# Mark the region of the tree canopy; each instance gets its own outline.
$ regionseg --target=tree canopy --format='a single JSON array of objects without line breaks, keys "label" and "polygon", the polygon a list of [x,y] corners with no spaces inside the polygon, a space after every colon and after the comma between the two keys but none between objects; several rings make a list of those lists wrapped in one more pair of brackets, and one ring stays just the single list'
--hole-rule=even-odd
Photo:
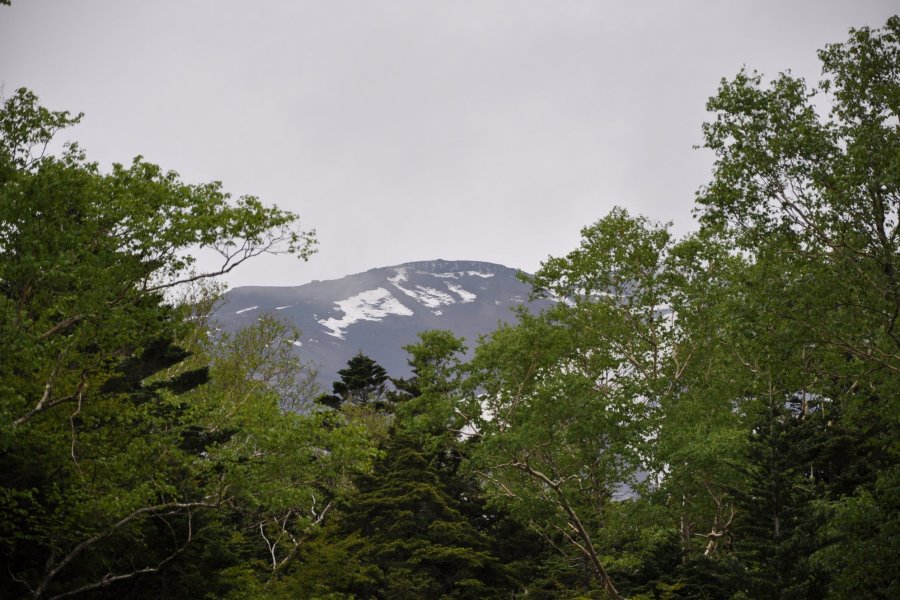
[{"label": "tree canopy", "polygon": [[[318,417],[281,413],[282,401],[292,394],[273,370],[288,371],[293,382],[305,369],[288,354],[274,352],[281,332],[263,322],[254,330],[209,347],[206,313],[197,302],[174,302],[173,292],[225,272],[258,254],[284,252],[306,259],[316,248],[313,232],[299,229],[297,216],[246,196],[233,201],[217,182],[195,185],[138,158],[105,174],[73,143],[58,156],[45,154],[53,137],[82,117],[42,108],[33,92],[22,89],[4,101],[0,116],[0,330],[4,344],[0,366],[0,463],[2,482],[0,529],[5,567],[0,582],[4,597],[56,598],[133,584],[140,576],[167,569],[211,540],[206,533],[230,510],[241,514],[252,536],[256,518],[265,540],[277,539],[268,522],[295,537],[317,519],[341,483],[342,473],[367,460],[362,433],[348,427],[323,437]],[[214,269],[200,272],[192,253],[205,247],[218,253],[223,261]],[[242,361],[227,358],[233,345],[239,345]],[[284,560],[271,544],[272,561]]]},{"label": "tree canopy", "polygon": [[[0,115],[0,555],[2,597],[265,598],[895,598],[900,596],[900,455],[900,286],[900,17],[891,17],[883,28],[850,30],[849,40],[822,49],[823,80],[814,86],[785,72],[770,81],[747,69],[721,82],[702,133],[715,158],[712,180],[697,195],[698,230],[677,240],[667,226],[619,208],[583,229],[579,246],[564,256],[550,257],[528,281],[550,307],[533,314],[524,309],[476,344],[473,359],[465,361],[465,342],[448,331],[426,331],[407,349],[413,377],[396,379],[362,352],[351,358],[329,397],[319,394],[312,367],[301,362],[289,341],[299,335],[267,315],[241,332],[222,332],[208,319],[217,293],[203,282],[265,252],[288,252],[305,259],[314,251],[314,233],[298,228],[297,216],[247,197],[232,200],[217,183],[194,185],[139,158],[104,173],[73,143],[57,156],[45,153],[53,136],[82,117],[44,109],[27,89],[5,100]],[[202,272],[193,256],[200,247],[219,253],[221,266]]]}]

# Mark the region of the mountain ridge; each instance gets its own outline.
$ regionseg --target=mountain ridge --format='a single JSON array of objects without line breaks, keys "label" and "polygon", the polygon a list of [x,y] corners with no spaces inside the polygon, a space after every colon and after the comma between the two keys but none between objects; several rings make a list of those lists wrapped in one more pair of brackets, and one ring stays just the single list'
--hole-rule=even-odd
[{"label": "mountain ridge", "polygon": [[485,261],[433,259],[374,268],[337,279],[310,282],[294,286],[241,286],[228,291],[213,316],[220,326],[231,331],[250,325],[262,314],[268,313],[299,328],[303,334],[301,339],[291,340],[301,358],[318,365],[321,383],[327,385],[335,380],[337,371],[357,352],[363,352],[378,362],[393,376],[408,376],[410,372],[402,346],[417,342],[417,333],[431,329],[447,329],[462,337],[471,349],[480,336],[490,333],[502,322],[514,321],[514,309],[522,304],[538,307],[544,302],[528,303],[530,287],[519,279],[520,270]]}]

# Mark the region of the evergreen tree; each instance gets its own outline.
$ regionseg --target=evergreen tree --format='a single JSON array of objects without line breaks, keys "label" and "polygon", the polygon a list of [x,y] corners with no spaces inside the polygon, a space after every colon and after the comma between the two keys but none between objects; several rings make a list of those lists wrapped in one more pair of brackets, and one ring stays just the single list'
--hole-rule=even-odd
[{"label": "evergreen tree", "polygon": [[[513,570],[502,562],[493,550],[491,539],[485,530],[491,524],[481,511],[486,510],[473,487],[463,485],[456,477],[454,460],[443,451],[432,454],[422,451],[422,440],[408,434],[394,434],[386,444],[384,454],[372,474],[358,481],[358,491],[304,557],[307,565],[296,573],[295,580],[308,598],[336,591],[362,598],[479,598],[500,597],[516,587]],[[327,556],[339,558],[324,567],[316,548]],[[461,493],[463,487],[475,496],[470,498]]]},{"label": "evergreen tree", "polygon": [[469,445],[445,427],[447,405],[436,399],[452,387],[459,362],[456,355],[464,349],[460,341],[447,332],[425,332],[419,344],[409,347],[414,377],[402,381],[403,399],[373,472],[356,480],[357,492],[347,498],[321,536],[311,542],[303,554],[303,562],[281,588],[288,597],[321,597],[345,595],[361,598],[506,598],[532,578],[529,565],[542,548],[537,538],[484,502],[479,483],[460,469]]},{"label": "evergreen tree", "polygon": [[338,409],[345,403],[349,403],[359,406],[371,406],[377,409],[383,409],[387,408],[386,395],[386,384],[388,377],[385,369],[368,356],[359,351],[356,355],[349,360],[346,367],[338,371],[340,379],[332,384],[332,394],[320,396],[318,403]]},{"label": "evergreen tree", "polygon": [[736,503],[740,514],[734,528],[735,550],[746,572],[741,583],[750,597],[781,598],[800,598],[821,597],[824,591],[810,568],[808,560],[816,545],[813,507],[811,503],[816,496],[816,482],[813,464],[816,435],[811,422],[815,417],[815,413],[797,414],[775,397],[759,408],[753,422],[744,467],[747,485],[736,493]]}]

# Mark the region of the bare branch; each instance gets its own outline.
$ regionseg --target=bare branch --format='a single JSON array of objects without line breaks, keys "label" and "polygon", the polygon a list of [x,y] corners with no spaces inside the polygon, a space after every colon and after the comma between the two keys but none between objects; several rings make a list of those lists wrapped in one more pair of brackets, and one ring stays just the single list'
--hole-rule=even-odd
[{"label": "bare branch", "polygon": [[[192,539],[192,513],[188,511],[187,516],[188,520],[187,527],[187,537],[183,544],[176,548],[172,553],[155,565],[136,569],[129,572],[115,575],[108,573],[102,577],[100,581],[84,585],[78,588],[55,595],[49,598],[49,600],[55,600],[108,586],[118,581],[132,578],[142,574],[158,572],[163,566],[171,561],[179,555],[190,543]],[[40,597],[36,593],[35,598]]]},{"label": "bare branch", "polygon": [[38,338],[39,341],[44,341],[59,332],[85,319],[88,315],[80,314],[64,319],[48,330],[41,334]]},{"label": "bare branch", "polygon": [[513,462],[510,466],[528,474],[544,483],[553,490],[557,497],[559,506],[563,508],[568,516],[570,524],[577,533],[583,544],[577,544],[585,553],[594,567],[603,588],[612,596],[617,599],[621,597],[601,562],[592,543],[590,536],[577,514],[569,502],[561,486],[563,482],[551,480],[548,476],[523,462]]},{"label": "bare branch", "polygon": [[26,423],[34,416],[56,406],[76,399],[81,400],[81,396],[87,384],[86,379],[86,374],[82,372],[82,378],[74,393],[67,396],[51,400],[52,390],[52,380],[55,375],[55,371],[53,372],[45,385],[42,397],[34,407],[24,415],[13,421],[13,426],[20,426]]},{"label": "bare branch", "polygon": [[[190,502],[186,503],[172,502],[145,507],[136,510],[121,519],[104,530],[78,544],[51,568],[54,562],[51,557],[43,578],[33,594],[34,598],[40,598],[54,578],[68,565],[84,551],[114,533],[122,527],[144,515],[160,513],[173,510],[186,510],[190,518],[192,508],[213,508],[221,505],[221,499],[216,502]],[[85,587],[84,590],[104,586],[119,578],[130,577],[139,572],[151,572],[144,570],[123,576],[116,576],[107,583],[89,584],[93,587]],[[74,591],[63,595],[71,595]],[[164,563],[160,563],[154,570]]]},{"label": "bare branch", "polygon": [[240,248],[228,250],[222,245],[214,245],[213,249],[225,259],[221,267],[217,270],[198,274],[153,286],[145,287],[143,291],[149,293],[204,279],[211,278],[226,274],[241,264],[250,259],[263,254],[280,254],[286,252],[277,248],[279,244],[290,238],[289,232],[283,231],[278,235],[272,235],[266,240],[253,243],[249,240],[243,240]]},{"label": "bare branch", "polygon": [[[71,414],[69,419],[70,423],[71,437],[71,441],[70,454],[73,461],[77,467],[78,463],[76,455],[76,436],[75,419],[81,411],[84,386],[85,385],[80,385],[77,394],[77,406],[75,411]],[[84,374],[82,377],[82,384],[84,383]]]}]

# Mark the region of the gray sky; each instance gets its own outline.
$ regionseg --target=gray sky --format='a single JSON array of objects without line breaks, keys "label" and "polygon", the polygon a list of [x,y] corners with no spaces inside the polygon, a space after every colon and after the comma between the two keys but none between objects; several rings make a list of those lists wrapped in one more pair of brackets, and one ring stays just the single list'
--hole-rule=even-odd
[{"label": "gray sky", "polygon": [[320,252],[306,264],[288,258],[261,258],[228,276],[230,285],[294,285],[403,262],[438,258],[484,260],[532,271],[549,255],[561,255],[578,245],[579,231],[617,204],[660,221],[673,220],[676,232],[690,231],[693,196],[710,174],[711,155],[691,148],[699,143],[706,99],[744,64],[772,76],[786,68],[814,82],[820,76],[816,49],[846,39],[849,26],[882,26],[897,4],[882,0],[727,1],[648,1],[404,0],[238,1],[13,0],[13,7],[0,7],[0,78],[8,94],[22,85],[31,88],[50,109],[86,112],[84,123],[68,133],[99,163],[128,162],[136,154],[179,172],[189,182],[220,180],[233,195],[253,194],[296,212],[319,232]]}]

